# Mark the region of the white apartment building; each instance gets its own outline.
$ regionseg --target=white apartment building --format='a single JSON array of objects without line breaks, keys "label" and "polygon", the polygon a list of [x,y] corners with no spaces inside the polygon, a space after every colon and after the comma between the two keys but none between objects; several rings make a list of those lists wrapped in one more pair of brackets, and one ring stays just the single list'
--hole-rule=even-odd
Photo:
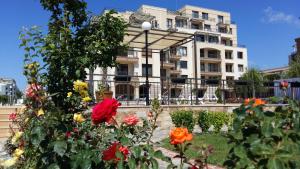
[{"label": "white apartment building", "polygon": [[[191,41],[180,46],[171,47],[167,50],[161,51],[149,50],[149,76],[159,78],[150,78],[150,82],[163,84],[161,77],[180,78],[219,79],[228,80],[237,80],[246,70],[248,66],[247,57],[247,48],[238,44],[237,31],[237,25],[231,19],[230,13],[221,11],[194,6],[187,5],[176,11],[171,11],[165,8],[155,7],[153,6],[143,5],[136,11],[132,11],[120,12],[119,15],[132,25],[139,26],[143,21],[148,21],[152,23],[152,29],[168,31],[169,30],[193,34],[196,41]],[[129,99],[143,98],[144,88],[142,85],[138,85],[134,82],[145,82],[145,53],[143,49],[130,48],[128,52],[117,57],[118,67],[108,68],[107,75],[118,75],[139,76],[137,77],[132,77],[123,84],[110,83],[110,89],[114,92],[115,98],[123,94],[130,93]],[[150,97],[163,97],[164,89],[150,85]],[[177,86],[171,92],[172,97],[179,97],[184,89]],[[97,68],[94,73],[97,74],[103,74],[102,68]],[[114,76],[108,76],[107,81],[114,81]],[[94,76],[94,80],[100,80],[101,76]],[[195,52],[197,58],[195,59]]]}]

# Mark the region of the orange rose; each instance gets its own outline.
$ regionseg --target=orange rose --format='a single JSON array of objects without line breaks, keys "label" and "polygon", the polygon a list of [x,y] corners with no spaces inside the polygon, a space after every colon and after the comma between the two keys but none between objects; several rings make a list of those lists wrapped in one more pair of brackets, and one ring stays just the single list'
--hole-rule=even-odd
[{"label": "orange rose", "polygon": [[260,99],[255,99],[255,101],[253,105],[253,106],[257,106],[266,104],[266,102],[264,100]]},{"label": "orange rose", "polygon": [[170,140],[171,144],[175,145],[176,144],[182,144],[183,142],[192,140],[193,137],[192,134],[188,133],[188,132],[187,128],[183,128],[179,127],[180,128],[176,128],[172,130],[171,129],[170,136]]},{"label": "orange rose", "polygon": [[244,104],[247,105],[252,101],[254,101],[253,106],[256,107],[257,106],[266,104],[266,102],[265,101],[261,99],[255,99],[257,98],[250,99],[248,98],[244,100]]}]

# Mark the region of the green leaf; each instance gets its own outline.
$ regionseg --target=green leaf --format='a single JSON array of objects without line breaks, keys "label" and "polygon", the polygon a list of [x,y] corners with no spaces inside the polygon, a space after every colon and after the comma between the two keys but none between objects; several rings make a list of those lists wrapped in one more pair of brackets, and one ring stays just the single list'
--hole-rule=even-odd
[{"label": "green leaf", "polygon": [[158,169],[159,167],[159,165],[156,159],[152,158],[151,157],[152,168],[154,169]]},{"label": "green leaf", "polygon": [[67,149],[67,143],[64,141],[56,141],[54,144],[54,153],[55,151],[58,155],[63,156],[65,153]]},{"label": "green leaf", "polygon": [[128,165],[130,169],[136,169],[136,163],[134,159],[130,158],[129,160],[128,158]]},{"label": "green leaf", "polygon": [[139,158],[141,154],[141,148],[139,147],[134,147],[133,150],[133,154],[135,158]]},{"label": "green leaf", "polygon": [[236,155],[241,158],[241,159],[246,158],[246,152],[244,148],[240,145],[240,146],[235,147],[234,150],[235,155]]},{"label": "green leaf", "polygon": [[164,156],[161,150],[158,150],[154,152],[154,157],[161,159],[165,157]]},{"label": "green leaf", "polygon": [[272,169],[284,169],[285,168],[281,160],[274,158],[272,158],[268,160],[267,168]]},{"label": "green leaf", "polygon": [[54,163],[50,165],[46,168],[49,169],[60,169],[60,167],[55,163]]}]

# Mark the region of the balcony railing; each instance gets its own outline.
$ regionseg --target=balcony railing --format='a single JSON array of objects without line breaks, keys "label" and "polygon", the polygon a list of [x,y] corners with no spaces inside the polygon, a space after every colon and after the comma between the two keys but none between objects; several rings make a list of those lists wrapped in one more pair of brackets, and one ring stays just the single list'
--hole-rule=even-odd
[{"label": "balcony railing", "polygon": [[117,62],[132,63],[138,62],[138,61],[139,57],[138,59],[137,54],[130,55],[122,54],[124,55],[120,54],[121,55],[117,56],[116,60]]}]

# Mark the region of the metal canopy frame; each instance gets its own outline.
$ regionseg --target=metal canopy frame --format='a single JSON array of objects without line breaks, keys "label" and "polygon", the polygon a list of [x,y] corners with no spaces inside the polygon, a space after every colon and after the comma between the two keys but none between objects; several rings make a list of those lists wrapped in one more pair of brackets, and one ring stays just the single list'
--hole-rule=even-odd
[{"label": "metal canopy frame", "polygon": [[[179,46],[189,42],[193,40],[194,38],[194,34],[187,33],[174,31],[175,30],[168,30],[152,29],[148,31],[148,45],[149,49],[156,50],[165,50],[171,47]],[[134,26],[133,27],[132,25],[127,28],[123,43],[124,43],[133,48],[141,49],[145,49],[146,45],[145,44],[145,35],[144,31],[140,27]]]}]

